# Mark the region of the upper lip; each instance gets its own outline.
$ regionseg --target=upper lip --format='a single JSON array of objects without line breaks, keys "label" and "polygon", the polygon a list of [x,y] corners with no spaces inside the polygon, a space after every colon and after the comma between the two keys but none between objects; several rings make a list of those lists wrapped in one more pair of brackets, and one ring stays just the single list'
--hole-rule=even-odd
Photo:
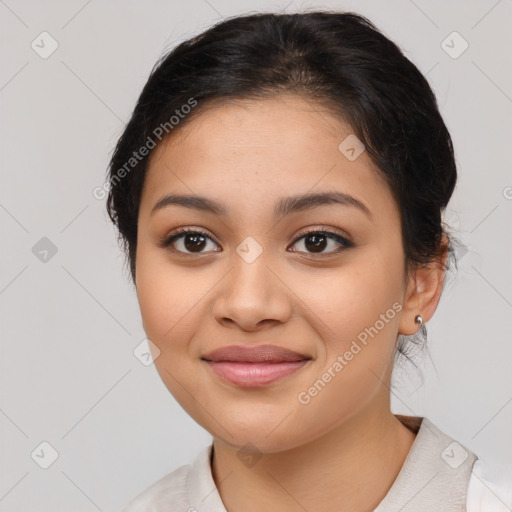
[{"label": "upper lip", "polygon": [[217,349],[201,357],[204,360],[217,362],[220,361],[243,362],[270,362],[272,363],[308,360],[312,358],[310,356],[281,347],[272,345],[263,345],[251,347],[236,345],[232,345]]}]

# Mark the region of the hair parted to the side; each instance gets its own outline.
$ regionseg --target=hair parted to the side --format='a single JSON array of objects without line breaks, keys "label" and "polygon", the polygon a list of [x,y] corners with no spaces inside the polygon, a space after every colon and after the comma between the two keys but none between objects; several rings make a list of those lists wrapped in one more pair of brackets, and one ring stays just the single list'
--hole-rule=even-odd
[{"label": "hair parted to the side", "polygon": [[108,215],[118,228],[120,241],[128,262],[133,283],[135,279],[138,211],[150,152],[128,168],[127,163],[140,148],[154,146],[217,103],[248,99],[263,99],[282,93],[299,95],[309,102],[324,106],[348,124],[362,142],[392,192],[400,211],[406,267],[427,264],[451,249],[441,242],[443,233],[450,239],[440,217],[455,188],[457,174],[451,137],[439,112],[435,96],[427,81],[415,65],[404,56],[400,49],[363,16],[349,12],[314,11],[294,14],[265,13],[231,17],[178,45],[156,63],[140,96],[131,118],[116,145],[109,167]]}]

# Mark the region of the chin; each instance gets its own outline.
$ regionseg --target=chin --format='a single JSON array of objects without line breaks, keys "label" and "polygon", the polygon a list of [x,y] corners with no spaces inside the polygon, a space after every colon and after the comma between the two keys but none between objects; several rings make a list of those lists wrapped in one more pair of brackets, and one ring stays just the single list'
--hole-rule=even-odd
[{"label": "chin", "polygon": [[247,451],[258,451],[262,453],[276,453],[288,450],[303,444],[303,440],[299,432],[293,432],[297,435],[292,437],[290,430],[290,424],[283,422],[283,414],[269,416],[263,422],[260,416],[258,418],[247,415],[237,420],[230,419],[220,416],[215,418],[218,422],[212,422],[210,418],[205,418],[207,423],[201,425],[217,440],[237,450],[247,447]]},{"label": "chin", "polygon": [[219,435],[212,433],[213,437],[218,441],[229,446],[237,451],[241,451],[254,452],[263,454],[278,453],[291,449],[302,444],[300,441],[292,445],[289,436],[285,436],[286,440],[278,436],[274,437],[272,435],[268,437],[264,431],[258,430],[254,432],[238,433],[233,437],[229,437],[223,432]]}]

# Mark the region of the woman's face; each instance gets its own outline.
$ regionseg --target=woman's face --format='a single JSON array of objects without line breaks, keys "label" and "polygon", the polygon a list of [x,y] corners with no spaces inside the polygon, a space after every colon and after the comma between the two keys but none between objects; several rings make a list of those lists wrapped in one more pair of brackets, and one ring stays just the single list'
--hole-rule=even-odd
[{"label": "woman's face", "polygon": [[[145,332],[160,351],[154,362],[169,391],[193,419],[218,439],[238,448],[250,442],[262,452],[275,452],[296,447],[326,434],[358,414],[388,408],[390,374],[407,291],[399,212],[388,187],[378,174],[367,153],[359,147],[349,127],[342,124],[325,109],[293,96],[280,96],[273,99],[232,103],[207,111],[183,127],[155,149],[150,160],[140,206],[136,263],[136,286]],[[213,350],[231,345],[251,347],[264,344],[282,347],[307,355],[312,359],[291,374],[262,386],[242,386],[223,379],[201,358]],[[151,211],[166,194],[198,198],[218,203],[223,213],[171,203]],[[328,193],[347,199],[341,202],[317,200],[298,202],[293,198]],[[160,244],[179,230],[201,230],[204,238],[182,235],[165,248]],[[325,229],[349,241],[321,235]]]}]

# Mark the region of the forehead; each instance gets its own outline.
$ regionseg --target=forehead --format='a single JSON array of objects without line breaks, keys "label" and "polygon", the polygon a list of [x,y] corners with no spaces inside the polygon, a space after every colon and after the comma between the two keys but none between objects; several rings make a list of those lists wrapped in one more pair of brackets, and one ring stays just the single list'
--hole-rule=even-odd
[{"label": "forehead", "polygon": [[254,159],[264,157],[266,161],[273,159],[284,163],[285,159],[301,153],[309,152],[313,155],[328,149],[337,151],[339,142],[352,132],[350,126],[341,119],[334,116],[333,112],[325,107],[294,95],[282,95],[260,100],[236,100],[222,103],[216,107],[210,105],[189,123],[179,129],[154,151],[157,156],[170,149],[187,149],[194,144],[198,156],[206,153],[210,157],[236,157],[245,153],[244,158],[252,155]]},{"label": "forehead", "polygon": [[353,161],[340,150],[340,145],[349,137],[355,137],[350,127],[326,108],[294,96],[281,96],[263,100],[241,100],[205,110],[157,146],[153,152],[147,170],[141,208],[149,211],[164,193],[196,194],[217,199],[233,209],[243,210],[250,207],[252,212],[272,206],[274,200],[286,194],[297,194],[335,190],[355,196],[370,205],[370,209],[386,207],[386,203],[393,200],[386,184],[365,150]]}]

